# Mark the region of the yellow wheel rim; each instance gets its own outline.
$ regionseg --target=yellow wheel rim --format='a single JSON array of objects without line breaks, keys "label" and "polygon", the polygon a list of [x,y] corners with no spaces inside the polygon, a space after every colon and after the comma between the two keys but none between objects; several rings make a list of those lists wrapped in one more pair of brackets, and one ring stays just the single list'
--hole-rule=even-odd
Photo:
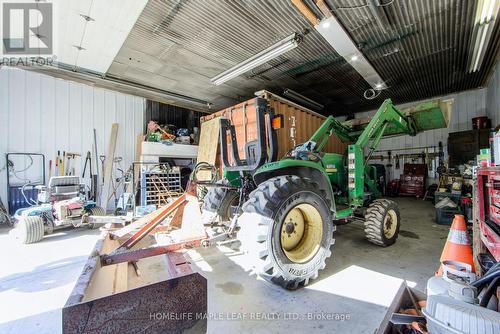
[{"label": "yellow wheel rim", "polygon": [[321,216],[318,210],[313,206],[309,204],[299,204],[290,210],[283,221],[281,231],[281,246],[285,254],[290,261],[297,263],[303,263],[308,261],[316,254],[320,247],[323,233],[323,228]]},{"label": "yellow wheel rim", "polygon": [[384,234],[387,239],[389,239],[393,237],[396,231],[398,222],[397,219],[397,215],[395,211],[391,209],[390,211],[389,209],[384,219]]}]

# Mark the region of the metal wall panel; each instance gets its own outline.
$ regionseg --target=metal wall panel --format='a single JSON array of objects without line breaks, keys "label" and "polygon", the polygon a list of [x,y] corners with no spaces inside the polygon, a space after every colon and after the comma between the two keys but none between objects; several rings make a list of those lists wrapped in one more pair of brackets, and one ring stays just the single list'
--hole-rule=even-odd
[{"label": "metal wall panel", "polygon": [[497,64],[497,66],[492,78],[490,80],[489,84],[487,88],[486,99],[486,105],[488,117],[492,120],[492,126],[494,127],[500,124],[500,65]]},{"label": "metal wall panel", "polygon": [[[46,177],[48,177],[48,160],[54,160],[57,150],[81,153],[83,157],[76,160],[76,174],[81,175],[86,153],[91,150],[92,144],[93,128],[97,130],[98,155],[104,155],[110,135],[111,124],[115,122],[119,123],[119,129],[116,156],[123,157],[122,168],[126,169],[134,159],[136,135],[143,132],[145,102],[143,98],[120,93],[51,77],[33,72],[10,68],[1,68],[0,73],[0,196],[6,205],[7,199],[5,157],[6,152],[29,152],[46,154]],[[42,166],[34,166],[32,173],[24,173],[23,177],[34,178],[35,169]]]},{"label": "metal wall panel", "polygon": [[[414,137],[406,136],[401,136],[382,139],[377,150],[385,150],[408,149],[407,153],[419,153],[423,150],[408,150],[413,147],[436,146],[441,141],[444,147],[445,159],[448,159],[447,150],[447,141],[449,133],[463,131],[472,130],[472,124],[471,119],[475,117],[487,115],[486,104],[486,99],[487,89],[477,89],[440,97],[442,99],[454,99],[449,128],[432,130],[418,134]],[[399,169],[395,169],[394,162],[391,173],[391,178],[399,178],[403,170],[402,164]],[[356,114],[356,118],[371,117],[377,111],[373,110]],[[401,109],[420,103],[427,100],[417,102],[398,105]],[[387,164],[387,160],[383,161],[372,160],[369,162]],[[397,152],[393,152],[393,156],[397,154]],[[493,116],[489,115],[490,119]]]}]

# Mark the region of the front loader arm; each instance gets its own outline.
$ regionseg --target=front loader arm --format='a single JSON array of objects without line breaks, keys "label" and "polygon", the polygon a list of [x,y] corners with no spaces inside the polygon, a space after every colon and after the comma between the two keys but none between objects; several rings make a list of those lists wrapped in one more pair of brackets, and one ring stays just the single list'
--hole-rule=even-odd
[{"label": "front loader arm", "polygon": [[402,113],[396,108],[390,99],[386,99],[372,118],[372,119],[365,129],[359,136],[356,142],[357,145],[364,147],[368,144],[371,139],[375,142],[371,144],[371,148],[376,148],[387,126],[392,123],[401,129],[405,133],[411,136],[415,136],[417,134],[417,130],[413,120]]},{"label": "front loader arm", "polygon": [[413,120],[403,114],[395,107],[390,99],[386,99],[363,132],[359,136],[354,144],[349,145],[348,150],[348,185],[349,201],[352,206],[359,206],[363,205],[364,199],[364,194],[365,178],[368,178],[365,162],[364,153],[364,148],[369,145],[370,152],[369,157],[376,148],[377,148],[383,135],[389,124],[393,124],[400,128],[405,133],[411,136],[417,135],[417,130]]},{"label": "front loader arm", "polygon": [[351,135],[350,129],[337,120],[333,116],[329,116],[315,132],[311,137],[309,141],[316,143],[315,150],[319,152],[322,150],[327,143],[330,137],[335,134],[344,142],[352,142],[356,140],[356,137]]},{"label": "front loader arm", "polygon": [[315,143],[315,151],[320,152],[327,143],[330,137],[335,134],[344,142],[355,142],[357,146],[365,147],[372,139],[371,149],[376,148],[386,129],[389,124],[394,124],[407,134],[413,136],[417,133],[416,127],[413,120],[402,113],[395,107],[390,99],[386,99],[368,125],[361,134],[354,132],[350,127],[346,126],[332,116],[329,116],[315,132],[308,141]]}]

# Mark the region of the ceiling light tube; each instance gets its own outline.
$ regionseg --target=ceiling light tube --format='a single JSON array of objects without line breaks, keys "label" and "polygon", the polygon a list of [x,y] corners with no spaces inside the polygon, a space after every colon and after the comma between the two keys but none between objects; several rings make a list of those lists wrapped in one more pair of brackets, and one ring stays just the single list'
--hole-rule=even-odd
[{"label": "ceiling light tube", "polygon": [[315,28],[330,45],[334,48],[336,52],[346,60],[365,80],[373,89],[381,90],[387,88],[380,76],[363,54],[357,47],[347,32],[334,16],[329,16],[331,17],[322,20]]},{"label": "ceiling light tube", "polygon": [[482,30],[482,34],[478,34],[477,38],[479,38],[479,46],[475,55],[475,61],[472,63],[474,64],[473,69],[472,71],[476,71],[480,68],[479,63],[483,49],[486,37],[487,36],[488,26],[484,26]]},{"label": "ceiling light tube", "polygon": [[286,89],[283,94],[285,96],[303,105],[304,106],[309,107],[316,110],[322,110],[324,107],[324,105],[318,103],[294,91],[290,89]]},{"label": "ceiling light tube", "polygon": [[481,67],[491,36],[493,30],[491,26],[495,24],[496,17],[497,18],[500,5],[500,1],[496,0],[479,0],[477,6],[474,20],[475,24],[472,35],[471,44],[469,50],[468,72],[470,73],[478,71]]},{"label": "ceiling light tube", "polygon": [[211,82],[215,85],[219,85],[232,79],[281,55],[297,47],[301,41],[301,36],[295,33],[275,44],[244,61],[227,70],[211,79]]}]

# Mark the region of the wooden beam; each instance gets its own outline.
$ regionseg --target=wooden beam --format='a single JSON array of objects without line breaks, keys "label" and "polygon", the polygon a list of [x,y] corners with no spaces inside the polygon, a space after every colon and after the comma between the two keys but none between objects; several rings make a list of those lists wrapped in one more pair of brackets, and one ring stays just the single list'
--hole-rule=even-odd
[{"label": "wooden beam", "polygon": [[332,14],[329,8],[324,1],[325,0],[316,0],[316,4],[321,11],[325,17],[326,18],[328,18],[332,16]]},{"label": "wooden beam", "polygon": [[319,20],[315,15],[302,1],[303,0],[291,0],[292,2],[295,6],[306,18],[313,26],[317,25],[319,22]]}]

